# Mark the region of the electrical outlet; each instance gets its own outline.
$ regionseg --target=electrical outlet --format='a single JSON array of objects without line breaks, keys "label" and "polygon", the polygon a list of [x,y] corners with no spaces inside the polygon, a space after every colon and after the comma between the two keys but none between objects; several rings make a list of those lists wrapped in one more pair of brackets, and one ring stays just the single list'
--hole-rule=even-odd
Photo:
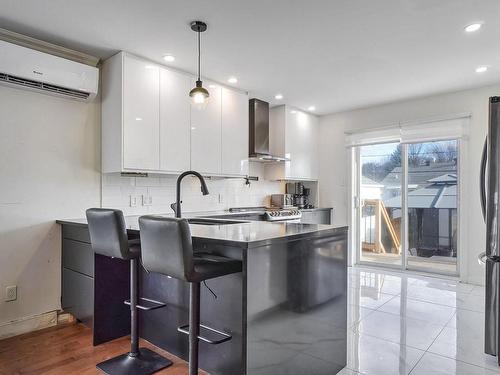
[{"label": "electrical outlet", "polygon": [[142,205],[145,206],[151,206],[153,202],[153,197],[150,195],[142,195]]},{"label": "electrical outlet", "polygon": [[137,197],[132,195],[129,196],[130,203],[130,207],[136,207],[137,205]]},{"label": "electrical outlet", "polygon": [[6,289],[5,300],[6,302],[10,301],[14,301],[17,300],[17,286],[7,286]]}]

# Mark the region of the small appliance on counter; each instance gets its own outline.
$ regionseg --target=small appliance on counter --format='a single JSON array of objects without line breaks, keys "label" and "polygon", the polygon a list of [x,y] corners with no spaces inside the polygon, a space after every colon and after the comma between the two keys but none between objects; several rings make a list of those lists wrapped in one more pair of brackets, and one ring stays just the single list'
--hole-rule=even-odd
[{"label": "small appliance on counter", "polygon": [[292,194],[272,194],[271,197],[271,205],[273,208],[277,208],[284,209],[294,208],[294,199]]},{"label": "small appliance on counter", "polygon": [[314,206],[308,203],[310,194],[310,188],[305,188],[303,183],[299,182],[294,183],[286,183],[286,193],[293,196],[293,205],[299,209],[310,208],[314,208]]}]

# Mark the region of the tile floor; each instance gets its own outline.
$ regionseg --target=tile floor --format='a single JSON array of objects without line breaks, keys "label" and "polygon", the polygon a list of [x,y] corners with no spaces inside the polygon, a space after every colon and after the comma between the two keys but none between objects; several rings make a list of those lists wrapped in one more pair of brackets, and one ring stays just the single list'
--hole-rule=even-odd
[{"label": "tile floor", "polygon": [[372,375],[409,374],[414,375],[440,375],[449,374],[472,375],[489,375],[500,374],[500,368],[497,363],[496,358],[483,353],[484,323],[484,288],[448,279],[387,271],[380,269],[352,267],[349,271],[348,346],[348,366],[338,374],[345,375],[367,374]]}]

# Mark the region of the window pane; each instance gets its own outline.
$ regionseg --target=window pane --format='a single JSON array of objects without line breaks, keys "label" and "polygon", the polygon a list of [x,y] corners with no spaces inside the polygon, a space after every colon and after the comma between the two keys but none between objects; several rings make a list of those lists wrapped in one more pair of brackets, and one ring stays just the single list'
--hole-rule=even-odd
[{"label": "window pane", "polygon": [[365,146],[360,147],[361,169],[360,194],[361,208],[360,229],[361,261],[398,265],[401,265],[401,218],[402,214],[401,205],[401,145],[395,143]]},{"label": "window pane", "polygon": [[408,145],[408,267],[436,271],[442,273],[457,273],[457,189],[458,177],[457,173],[458,145],[457,140],[421,143]]}]

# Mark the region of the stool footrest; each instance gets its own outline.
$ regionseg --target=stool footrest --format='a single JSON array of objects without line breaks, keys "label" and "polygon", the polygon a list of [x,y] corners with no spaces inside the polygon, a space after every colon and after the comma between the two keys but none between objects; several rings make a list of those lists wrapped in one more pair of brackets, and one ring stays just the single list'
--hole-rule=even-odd
[{"label": "stool footrest", "polygon": [[[209,344],[215,345],[223,343],[228,341],[232,339],[232,336],[226,333],[210,327],[200,324],[200,328],[202,328],[208,331],[216,336],[220,336],[222,338],[215,340],[213,340],[201,335],[198,336],[198,339],[205,342]],[[180,332],[184,334],[189,335],[189,325],[185,325],[177,328],[178,332]]]},{"label": "stool footrest", "polygon": [[[146,306],[138,304],[135,306],[139,309],[145,311],[149,311],[165,307],[166,305],[165,303],[151,299],[147,298],[139,298],[139,300],[147,302],[151,305],[147,306]],[[130,306],[131,305],[130,300],[125,300],[124,303],[125,304]]]}]

